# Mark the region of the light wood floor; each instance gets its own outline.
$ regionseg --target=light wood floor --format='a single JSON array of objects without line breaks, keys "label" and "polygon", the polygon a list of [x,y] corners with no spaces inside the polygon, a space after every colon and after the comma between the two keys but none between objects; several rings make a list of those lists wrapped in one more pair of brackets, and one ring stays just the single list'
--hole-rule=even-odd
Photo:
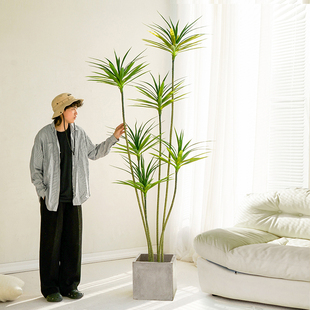
[{"label": "light wood floor", "polygon": [[133,300],[132,295],[132,263],[133,259],[125,259],[113,261],[82,265],[82,279],[79,289],[86,295],[80,300],[76,301],[65,298],[61,303],[49,303],[44,299],[40,293],[39,285],[39,276],[38,271],[34,271],[14,274],[25,282],[24,290],[24,294],[13,302],[0,303],[0,309],[13,310],[35,310],[42,309],[46,310],[53,309],[68,310],[66,309],[79,310],[142,310],[147,309],[151,310],[156,309],[168,310],[172,309],[185,310],[269,310],[282,310],[286,308],[246,302],[236,301],[209,295],[200,291],[197,270],[193,264],[184,262],[177,261],[177,284],[178,288],[174,301],[170,302],[156,301],[147,301]]}]

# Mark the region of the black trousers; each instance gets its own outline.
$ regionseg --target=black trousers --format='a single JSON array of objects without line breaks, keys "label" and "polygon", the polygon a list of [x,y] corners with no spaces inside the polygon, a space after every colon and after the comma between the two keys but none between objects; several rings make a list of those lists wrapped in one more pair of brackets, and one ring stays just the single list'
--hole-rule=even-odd
[{"label": "black trousers", "polygon": [[40,202],[41,208],[41,222],[40,245],[40,269],[41,291],[44,297],[46,297],[51,294],[59,292],[64,295],[68,294],[72,290],[76,289],[80,282],[81,274],[81,256],[82,234],[82,211],[81,206],[73,206],[72,203],[59,203],[57,212],[47,210],[44,200],[41,198]]}]

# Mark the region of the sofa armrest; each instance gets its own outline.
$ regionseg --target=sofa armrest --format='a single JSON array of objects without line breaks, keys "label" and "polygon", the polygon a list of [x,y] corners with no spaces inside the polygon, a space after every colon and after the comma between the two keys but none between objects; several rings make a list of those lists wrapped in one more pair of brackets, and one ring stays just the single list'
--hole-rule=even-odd
[{"label": "sofa armrest", "polygon": [[266,243],[278,239],[279,237],[270,233],[254,229],[246,228],[232,227],[234,228],[220,229],[216,229],[208,231],[198,235],[194,240],[194,247],[198,255],[210,261],[214,262],[223,266],[227,265],[226,258],[227,260],[227,254],[232,250],[238,247],[253,244]]}]

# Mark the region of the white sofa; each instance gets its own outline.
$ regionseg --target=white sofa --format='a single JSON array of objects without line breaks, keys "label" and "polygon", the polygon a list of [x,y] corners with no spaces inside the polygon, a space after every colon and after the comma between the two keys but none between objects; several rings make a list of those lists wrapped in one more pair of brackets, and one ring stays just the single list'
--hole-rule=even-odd
[{"label": "white sofa", "polygon": [[310,190],[302,188],[296,189],[287,189],[276,192],[270,192],[262,194],[251,194],[247,195],[241,207],[241,213],[236,225],[227,229],[216,229],[205,232],[197,236],[194,241],[194,247],[199,257],[197,262],[200,285],[202,290],[207,293],[224,297],[302,309],[310,309]]}]

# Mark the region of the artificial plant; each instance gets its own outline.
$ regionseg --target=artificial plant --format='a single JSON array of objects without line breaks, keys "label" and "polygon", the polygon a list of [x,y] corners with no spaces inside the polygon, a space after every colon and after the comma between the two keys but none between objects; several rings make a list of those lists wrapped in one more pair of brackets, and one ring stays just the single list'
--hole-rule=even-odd
[{"label": "artificial plant", "polygon": [[[168,73],[163,79],[159,74],[157,79],[151,74],[152,82],[137,83],[136,88],[143,97],[135,100],[138,107],[156,109],[158,118],[157,123],[152,123],[150,119],[140,125],[136,124],[131,128],[126,120],[126,110],[124,100],[124,87],[145,73],[146,63],[141,61],[141,53],[130,61],[126,59],[130,50],[127,51],[122,59],[114,52],[115,62],[108,59],[103,60],[94,59],[90,62],[92,67],[96,68],[93,75],[88,78],[92,81],[118,86],[121,95],[122,115],[125,126],[125,143],[116,147],[117,151],[123,155],[127,168],[123,169],[131,175],[131,179],[117,182],[117,183],[130,186],[134,188],[137,201],[147,241],[149,261],[154,261],[153,245],[149,226],[148,211],[148,191],[157,186],[156,219],[156,237],[157,261],[162,262],[164,258],[164,240],[165,230],[173,208],[177,191],[179,171],[181,167],[206,157],[207,152],[200,147],[198,143],[184,142],[184,131],[178,133],[174,126],[174,116],[175,102],[182,99],[185,94],[180,92],[183,90],[183,80],[175,80],[175,59],[179,53],[199,48],[204,34],[193,34],[197,20],[184,26],[183,28],[179,29],[179,20],[175,25],[171,19],[167,20],[161,16],[165,24],[164,28],[157,24],[150,25],[151,32],[158,41],[145,39],[148,45],[162,50],[171,54],[171,83],[167,82]],[[162,124],[162,112],[167,107],[171,108],[170,130],[168,140],[163,137]],[[166,183],[163,201],[161,201],[161,183]],[[169,195],[169,184],[172,180],[174,184],[172,195]],[[163,165],[166,165],[165,175],[163,178]],[[157,177],[154,181],[154,175],[157,170]],[[173,132],[175,132],[175,141],[173,141]],[[155,129],[158,128],[158,132],[154,134]],[[146,158],[151,158],[147,164]],[[163,202],[162,213],[160,207]]]}]

